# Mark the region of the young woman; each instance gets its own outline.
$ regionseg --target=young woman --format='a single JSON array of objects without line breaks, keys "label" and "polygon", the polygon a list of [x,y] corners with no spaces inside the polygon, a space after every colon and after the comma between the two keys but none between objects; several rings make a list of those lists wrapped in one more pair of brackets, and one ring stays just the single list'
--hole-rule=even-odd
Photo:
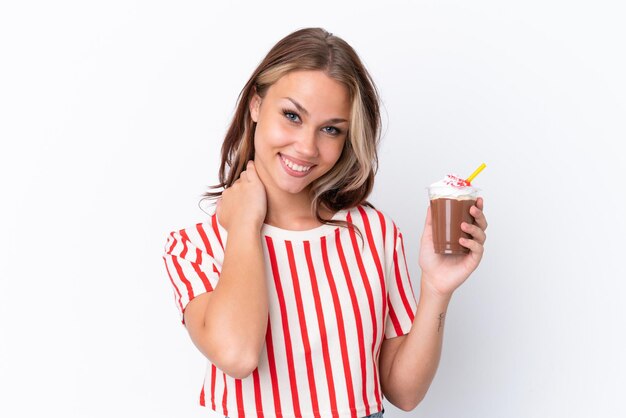
[{"label": "young woman", "polygon": [[433,253],[429,208],[421,241],[419,260],[422,273],[418,304],[414,295],[404,255],[403,236],[394,221],[366,201],[373,187],[380,130],[379,101],[375,85],[354,50],[342,39],[318,28],[298,30],[278,42],[256,69],[240,95],[237,109],[222,146],[219,192],[206,193],[217,200],[214,213],[205,221],[169,234],[164,259],[182,321],[196,347],[209,359],[199,401],[225,417],[382,417],[383,398],[407,412],[415,407],[427,392],[437,368],[441,352],[444,316],[452,294],[476,268],[482,258],[486,225],[481,197],[471,209],[476,225],[462,224],[473,239],[460,242],[471,251],[466,256],[444,256]]}]

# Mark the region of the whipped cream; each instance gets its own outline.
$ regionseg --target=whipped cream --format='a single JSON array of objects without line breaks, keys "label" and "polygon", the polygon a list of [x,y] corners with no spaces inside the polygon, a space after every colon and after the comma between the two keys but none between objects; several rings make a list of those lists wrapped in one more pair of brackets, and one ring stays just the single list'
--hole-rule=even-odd
[{"label": "whipped cream", "polygon": [[462,178],[453,174],[449,174],[443,179],[431,184],[429,188],[430,199],[444,198],[467,199],[476,199],[479,189],[476,188],[470,185]]}]

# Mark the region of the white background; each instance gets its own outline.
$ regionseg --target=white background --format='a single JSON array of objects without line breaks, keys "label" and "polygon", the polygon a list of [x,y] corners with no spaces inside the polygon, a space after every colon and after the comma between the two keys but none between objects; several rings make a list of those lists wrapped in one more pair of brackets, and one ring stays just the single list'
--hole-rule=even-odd
[{"label": "white background", "polygon": [[425,186],[450,172],[468,176],[483,160],[488,166],[474,183],[483,189],[489,225],[484,263],[457,292],[449,309],[442,363],[427,398],[410,414],[385,404],[387,417],[626,417],[625,308],[626,203],[624,151],[626,106],[625,9],[619,1],[532,0],[508,2],[494,0],[440,1],[407,2],[217,2],[109,1],[3,2],[0,8],[0,415],[4,417],[202,417],[209,412],[197,405],[205,363],[180,324],[161,256],[168,231],[201,221],[205,215],[197,206],[201,193],[216,182],[220,145],[241,87],[273,43],[300,27],[321,26],[351,42],[375,78],[383,99],[385,127],[376,186],[370,200],[403,228],[412,281],[419,283],[418,248],[427,205]]}]

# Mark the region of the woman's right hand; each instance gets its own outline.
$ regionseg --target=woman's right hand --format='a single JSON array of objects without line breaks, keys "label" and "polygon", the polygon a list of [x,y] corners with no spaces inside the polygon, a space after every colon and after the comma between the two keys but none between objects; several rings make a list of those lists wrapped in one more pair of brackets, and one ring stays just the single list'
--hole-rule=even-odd
[{"label": "woman's right hand", "polygon": [[220,199],[217,204],[216,211],[217,216],[221,225],[228,231],[234,222],[244,224],[249,223],[261,229],[265,219],[267,211],[267,200],[265,187],[258,175],[253,161],[251,159],[247,164],[246,168],[232,185],[224,190]]}]

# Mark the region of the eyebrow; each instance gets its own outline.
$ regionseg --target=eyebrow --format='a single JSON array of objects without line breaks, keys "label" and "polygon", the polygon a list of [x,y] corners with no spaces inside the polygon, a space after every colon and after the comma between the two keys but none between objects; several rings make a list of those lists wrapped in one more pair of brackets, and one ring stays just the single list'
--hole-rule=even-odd
[{"label": "eyebrow", "polygon": [[[309,112],[299,103],[294,99],[290,97],[284,97],[284,99],[286,99],[292,102],[293,104],[297,109],[299,111],[305,115],[310,116]],[[325,122],[328,123],[335,123],[348,122],[348,120],[340,118],[334,118],[327,121]]]}]

